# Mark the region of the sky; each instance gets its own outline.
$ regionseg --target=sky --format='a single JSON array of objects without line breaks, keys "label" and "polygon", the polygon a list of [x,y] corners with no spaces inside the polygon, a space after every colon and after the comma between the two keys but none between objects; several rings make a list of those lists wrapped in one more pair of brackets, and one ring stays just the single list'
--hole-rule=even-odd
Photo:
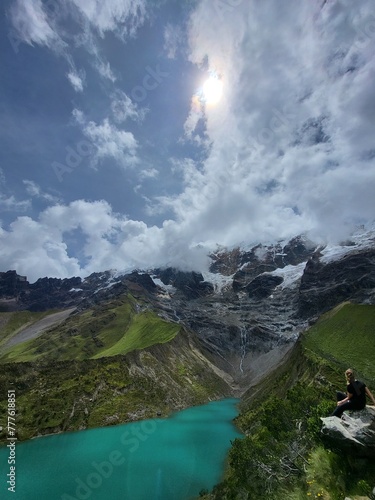
[{"label": "sky", "polygon": [[83,276],[110,269],[148,269],[165,265],[201,271],[207,266],[207,255],[216,248],[281,241],[303,233],[318,241],[337,242],[346,239],[354,227],[375,221],[375,5],[373,0],[287,0],[42,0],[6,0],[1,3],[0,41],[0,272],[14,269],[32,282],[41,277]]}]

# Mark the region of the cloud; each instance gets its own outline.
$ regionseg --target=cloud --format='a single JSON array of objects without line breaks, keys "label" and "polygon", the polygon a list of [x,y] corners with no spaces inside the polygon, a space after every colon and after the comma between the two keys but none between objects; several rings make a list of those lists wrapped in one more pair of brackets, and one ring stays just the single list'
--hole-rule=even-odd
[{"label": "cloud", "polygon": [[[142,221],[133,221],[113,212],[109,204],[104,201],[90,202],[78,200],[67,205],[56,205],[41,212],[38,220],[34,220],[29,217],[20,217],[11,224],[9,230],[0,230],[1,258],[1,267],[5,269],[16,269],[19,273],[27,275],[31,282],[42,276],[61,277],[77,275],[84,276],[94,272],[111,268],[123,269],[144,268],[151,262],[155,265],[182,264],[191,253],[189,260],[194,259],[194,268],[201,267],[206,258],[205,253],[199,248],[193,249],[186,247],[184,239],[173,222],[166,222],[163,228],[149,227]],[[85,241],[82,250],[86,263],[82,264],[74,257],[70,256],[72,251],[68,243],[75,230],[80,230]]]},{"label": "cloud", "polygon": [[48,193],[44,192],[38,184],[33,181],[29,180],[24,180],[22,181],[26,188],[26,192],[32,197],[38,198],[44,200],[49,203],[55,203],[59,201],[57,197]]},{"label": "cloud", "polygon": [[134,36],[138,28],[144,23],[146,16],[146,0],[107,0],[105,3],[100,0],[69,0],[99,33],[103,37],[106,31],[115,31],[120,37]]},{"label": "cloud", "polygon": [[19,39],[30,45],[36,44],[48,46],[48,48],[63,47],[64,43],[55,31],[51,21],[48,18],[47,12],[45,11],[42,0],[16,0],[11,6],[10,11],[10,15],[15,33]]},{"label": "cloud", "polygon": [[224,96],[218,105],[199,109],[193,99],[190,113],[185,122],[186,137],[194,139],[203,117],[209,147],[203,171],[191,171],[185,178],[185,188],[181,196],[159,199],[160,203],[173,209],[177,219],[189,227],[195,227],[195,236],[232,244],[247,239],[253,242],[287,236],[310,230],[332,240],[344,237],[357,222],[370,220],[374,217],[375,201],[369,190],[375,188],[375,169],[371,143],[375,130],[375,92],[373,82],[375,67],[375,21],[369,1],[362,4],[359,12],[351,2],[329,2],[324,4],[291,2],[287,7],[276,1],[227,3],[224,16],[217,3],[203,0],[192,15],[189,28],[190,60],[207,75],[211,70],[222,76]]},{"label": "cloud", "polygon": [[172,25],[171,23],[167,23],[164,30],[164,50],[166,51],[168,59],[175,59],[180,46],[181,46],[182,40],[184,40],[184,34],[182,28],[179,26]]},{"label": "cloud", "polygon": [[67,77],[72,85],[75,91],[78,92],[82,92],[84,88],[84,79],[85,81],[84,75],[79,75],[76,71],[72,70],[67,74]]},{"label": "cloud", "polygon": [[1,209],[5,211],[16,212],[24,212],[28,210],[31,206],[31,202],[29,200],[25,200],[19,201],[16,199],[14,195],[7,196],[7,195],[0,193],[0,205]]},{"label": "cloud", "polygon": [[[35,44],[47,47],[65,58],[69,66],[67,77],[75,90],[81,92],[84,86],[84,75],[76,72],[71,43],[73,39],[75,47],[83,46],[93,57],[93,65],[102,77],[114,83],[117,78],[113,71],[109,62],[100,52],[98,40],[103,38],[107,32],[112,32],[124,41],[130,37],[134,37],[137,31],[147,18],[146,0],[107,0],[103,2],[99,0],[55,0],[51,1],[37,0],[15,0],[9,10],[9,15],[12,25],[12,32],[7,35],[13,48],[17,54],[20,43]],[[78,25],[79,31],[67,28],[66,19],[71,15]]]},{"label": "cloud", "polygon": [[114,119],[116,123],[122,123],[129,119],[139,122],[143,121],[144,118],[148,111],[144,108],[139,108],[137,104],[132,101],[123,91],[117,89],[114,93],[112,97],[111,105],[111,109]]},{"label": "cloud", "polygon": [[149,179],[154,179],[158,177],[159,173],[160,172],[156,169],[154,168],[150,168],[148,169],[144,169],[140,171],[139,176],[140,180]]},{"label": "cloud", "polygon": [[31,206],[31,202],[28,200],[18,200],[13,194],[9,193],[9,190],[6,185],[6,179],[3,171],[0,167],[0,210],[8,212],[26,212]]},{"label": "cloud", "polygon": [[80,110],[75,109],[72,114],[76,120],[82,127],[82,131],[86,138],[95,146],[93,149],[92,162],[94,166],[99,165],[105,158],[113,158],[120,166],[125,167],[132,166],[137,163],[137,151],[138,145],[134,135],[130,132],[118,129],[115,125],[111,124],[108,118],[104,119],[101,124],[97,124],[93,121],[87,121],[83,114]]},{"label": "cloud", "polygon": [[[168,213],[171,218],[154,227],[114,213],[109,203],[79,200],[68,205],[55,205],[42,212],[37,220],[21,217],[1,233],[2,268],[15,267],[25,274],[31,269],[34,276],[83,274],[108,268],[151,267],[164,264],[199,269],[205,265],[205,254],[217,244],[232,246],[284,239],[309,231],[314,237],[336,242],[346,237],[355,225],[373,220],[375,211],[375,149],[373,141],[375,133],[375,20],[372,1],[364,0],[359,4],[345,0],[333,0],[329,2],[282,2],[278,0],[222,2],[201,0],[191,14],[188,26],[188,59],[200,73],[202,81],[212,72],[219,75],[223,84],[223,97],[215,106],[203,106],[193,98],[190,110],[178,124],[185,127],[184,158],[172,160],[172,169],[180,185],[168,196],[162,184],[153,200],[146,199],[149,215]],[[134,135],[122,126],[130,120],[140,123],[144,114],[123,91],[112,94],[111,117],[93,121],[76,109],[73,114],[84,135],[95,147],[93,162],[97,167],[110,158],[125,168],[136,164],[142,152]],[[83,43],[98,64],[102,62],[110,80],[117,77],[98,50],[97,39],[110,31],[121,37],[130,36],[144,21],[146,14],[144,2],[70,0],[80,14],[82,31],[89,36]],[[48,19],[42,17],[23,29],[25,40],[49,46],[54,43]],[[68,240],[76,229],[84,234],[83,261],[77,260]],[[171,57],[175,54],[173,28],[165,29],[165,47]],[[156,168],[142,168],[140,180],[156,176]],[[189,156],[189,140],[198,147]],[[17,0],[18,7],[29,2]]]},{"label": "cloud", "polygon": [[58,277],[79,275],[80,271],[80,267],[77,259],[69,257],[67,253],[67,247],[61,239],[59,233],[55,228],[44,225],[28,217],[18,217],[10,226],[9,231],[3,230],[0,234],[0,238],[2,246],[1,264],[4,269],[16,269],[19,273],[27,275],[32,282],[40,277],[47,276],[53,276]]},{"label": "cloud", "polygon": [[98,54],[96,58],[95,66],[99,73],[102,77],[109,80],[113,83],[116,81],[116,77],[112,70],[109,62],[107,61],[103,61],[101,57]]}]

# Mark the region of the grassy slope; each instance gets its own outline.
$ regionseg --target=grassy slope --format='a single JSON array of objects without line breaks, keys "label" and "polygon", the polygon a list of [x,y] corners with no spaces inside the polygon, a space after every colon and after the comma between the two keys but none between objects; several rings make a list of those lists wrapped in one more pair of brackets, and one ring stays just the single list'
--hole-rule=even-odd
[{"label": "grassy slope", "polygon": [[306,350],[311,352],[315,355],[332,362],[344,370],[349,367],[357,371],[358,375],[373,385],[375,381],[375,365],[373,361],[375,357],[375,305],[361,305],[345,303],[322,316],[317,323],[306,332],[303,339],[303,344]]},{"label": "grassy slope", "polygon": [[[144,349],[158,343],[163,343],[168,342],[174,338],[179,330],[179,326],[162,320],[152,312],[145,312],[134,317],[126,333],[112,346],[105,350],[101,350],[94,358],[124,354],[137,349]],[[105,337],[105,331],[100,335],[100,339]]]},{"label": "grassy slope", "polygon": [[58,312],[58,310],[50,310],[52,311],[40,312],[21,311],[13,312],[0,312],[0,347],[3,345],[21,329],[31,325],[51,314]]},{"label": "grassy slope", "polygon": [[[51,363],[8,363],[0,365],[0,414],[5,414],[7,402],[5,398],[9,388],[16,388],[17,412],[17,433],[20,440],[28,439],[36,435],[118,424],[145,418],[156,418],[159,412],[164,417],[177,409],[198,404],[202,404],[212,398],[218,398],[230,395],[228,386],[217,376],[208,370],[203,360],[192,353],[186,332],[183,331],[171,341],[123,355],[76,361],[70,360]],[[5,442],[6,433],[5,428],[0,434],[0,442]],[[184,374],[179,368],[179,363],[185,365]]]},{"label": "grassy slope", "polygon": [[135,302],[134,297],[128,296],[113,301],[105,305],[101,305],[77,315],[70,317],[57,327],[50,329],[37,338],[22,343],[8,349],[0,355],[0,362],[31,362],[47,360],[65,360],[72,359],[79,360],[124,354],[133,350],[146,348],[154,344],[167,342],[174,338],[180,329],[179,325],[164,321],[153,312],[149,310],[142,310],[141,306]]},{"label": "grassy slope", "polygon": [[[97,306],[68,318],[56,327],[50,329],[37,338],[18,345],[1,353],[0,366],[0,415],[6,412],[6,396],[8,388],[15,388],[17,399],[17,428],[19,440],[27,439],[35,435],[116,424],[146,418],[153,418],[160,412],[164,416],[177,409],[206,402],[211,399],[230,395],[230,390],[225,382],[210,369],[202,357],[195,354],[191,348],[192,336],[175,323],[170,323],[158,317],[147,302],[128,295]],[[28,322],[26,316],[16,312],[13,323],[14,328]],[[5,440],[5,430],[0,433],[0,441]],[[13,327],[9,327],[7,334],[12,335]]]},{"label": "grassy slope", "polygon": [[341,500],[346,496],[369,494],[374,485],[375,461],[369,461],[357,469],[355,462],[341,453],[337,454],[325,448],[320,432],[321,424],[320,417],[329,416],[335,407],[335,390],[345,390],[344,370],[349,366],[353,367],[359,376],[375,391],[375,375],[372,365],[375,353],[375,306],[345,303],[326,314],[305,333],[286,363],[258,387],[250,391],[245,396],[237,423],[246,436],[244,440],[235,440],[229,456],[229,465],[225,479],[209,494],[201,496],[207,500],[219,500],[241,498],[259,498],[277,500],[301,500],[305,498],[322,498],[326,500]]}]

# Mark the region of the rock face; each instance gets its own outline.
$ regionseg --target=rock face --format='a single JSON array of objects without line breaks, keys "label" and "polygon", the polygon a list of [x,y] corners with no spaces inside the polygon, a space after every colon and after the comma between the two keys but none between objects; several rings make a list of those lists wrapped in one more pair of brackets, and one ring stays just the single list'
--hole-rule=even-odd
[{"label": "rock face", "polygon": [[[241,253],[235,255],[239,270],[235,274],[233,280],[233,287],[236,292],[247,287],[252,281],[263,273],[269,273],[277,269],[281,269],[290,265],[294,266],[308,260],[314,253],[316,246],[309,240],[300,236],[292,239],[287,244],[283,245],[279,244],[266,246],[258,245],[249,251]],[[213,264],[212,269],[225,269],[224,262],[224,254],[221,254]],[[233,262],[234,258],[231,251],[230,258],[230,262]]]},{"label": "rock face", "polygon": [[332,262],[324,263],[317,252],[307,263],[301,281],[299,292],[299,305],[298,312],[303,317],[310,317],[326,311],[334,307],[344,300],[352,300],[362,302],[366,301],[373,302],[375,298],[375,248],[372,248],[348,254],[341,258]]},{"label": "rock face", "polygon": [[204,281],[204,276],[200,273],[194,272],[186,272],[180,271],[174,268],[169,268],[161,270],[156,270],[155,273],[165,285],[172,285],[178,290],[182,292],[187,299],[194,299],[208,295],[213,292],[214,288],[212,284]]},{"label": "rock face", "polygon": [[325,439],[330,445],[354,456],[359,457],[366,457],[375,458],[375,406],[368,406],[363,410],[344,413],[341,419],[337,417],[330,417],[322,418],[323,426],[321,431]]},{"label": "rock face", "polygon": [[253,297],[258,299],[265,298],[271,295],[273,290],[279,285],[283,282],[283,278],[279,276],[265,275],[260,275],[249,283],[246,287],[247,292],[249,293],[249,297],[252,298]]}]

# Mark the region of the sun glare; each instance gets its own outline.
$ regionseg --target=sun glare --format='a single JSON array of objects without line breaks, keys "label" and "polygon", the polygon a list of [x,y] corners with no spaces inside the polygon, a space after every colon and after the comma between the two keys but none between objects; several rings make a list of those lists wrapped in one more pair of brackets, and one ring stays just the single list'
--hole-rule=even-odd
[{"label": "sun glare", "polygon": [[223,90],[223,84],[221,80],[216,76],[212,75],[204,82],[202,89],[202,99],[206,104],[211,105],[217,104],[220,100],[222,96]]}]

